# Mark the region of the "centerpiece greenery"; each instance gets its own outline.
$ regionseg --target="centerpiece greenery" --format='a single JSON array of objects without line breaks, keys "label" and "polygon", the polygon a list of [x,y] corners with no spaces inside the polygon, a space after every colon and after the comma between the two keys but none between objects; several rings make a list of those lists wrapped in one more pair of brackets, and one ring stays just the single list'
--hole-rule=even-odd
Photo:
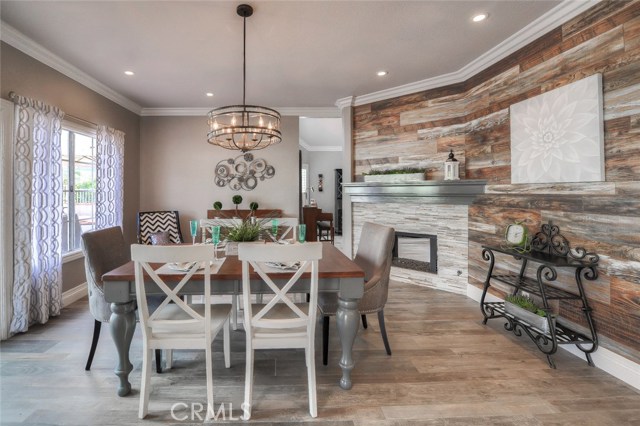
[{"label": "centerpiece greenery", "polygon": [[230,241],[236,242],[257,241],[261,233],[265,226],[261,221],[255,221],[245,220],[240,222],[235,226],[227,228],[226,238]]}]

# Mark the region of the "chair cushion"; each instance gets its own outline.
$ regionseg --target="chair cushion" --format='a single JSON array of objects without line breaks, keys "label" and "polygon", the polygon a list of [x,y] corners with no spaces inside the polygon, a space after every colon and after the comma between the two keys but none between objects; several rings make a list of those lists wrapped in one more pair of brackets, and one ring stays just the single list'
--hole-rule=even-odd
[{"label": "chair cushion", "polygon": [[[254,331],[256,336],[267,337],[277,337],[280,335],[288,335],[295,334],[306,335],[306,326],[288,328],[286,329],[274,329],[255,326]],[[268,320],[282,320],[295,319],[299,317],[284,303],[277,303],[262,319]],[[309,303],[296,303],[295,305],[304,313],[308,315],[309,309]],[[266,304],[252,304],[252,314],[255,316]]]},{"label": "chair cushion", "polygon": [[[159,312],[155,320],[166,320],[177,321],[173,324],[166,323],[164,324],[157,324],[152,327],[152,333],[154,338],[167,338],[176,339],[177,333],[186,338],[192,338],[196,336],[204,334],[204,328],[198,323],[191,323],[177,322],[181,320],[189,320],[193,318],[177,305],[173,304],[168,304]],[[231,304],[215,304],[210,306],[211,312],[211,329],[213,334],[220,329],[229,316],[231,309]],[[189,306],[200,315],[205,316],[205,304],[190,304]]]},{"label": "chair cushion", "polygon": [[170,233],[169,231],[160,231],[149,234],[149,238],[152,245],[168,245],[172,244]]}]

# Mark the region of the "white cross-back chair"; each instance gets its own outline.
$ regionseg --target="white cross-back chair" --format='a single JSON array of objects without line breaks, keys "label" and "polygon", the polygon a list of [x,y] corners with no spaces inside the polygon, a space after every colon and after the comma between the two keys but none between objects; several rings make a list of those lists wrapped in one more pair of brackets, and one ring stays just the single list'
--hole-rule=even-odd
[{"label": "white cross-back chair", "polygon": [[[208,416],[213,412],[212,343],[218,332],[224,328],[224,353],[225,365],[228,369],[230,365],[229,314],[232,306],[228,304],[211,304],[211,278],[210,269],[214,254],[212,245],[182,246],[153,246],[134,244],[131,248],[131,257],[135,264],[135,274],[136,294],[143,337],[143,364],[140,396],[139,417],[143,418],[147,415],[150,390],[151,356],[153,349],[204,349],[206,354],[207,412]],[[203,292],[204,304],[187,304],[179,297],[179,292],[198,270],[201,265],[204,278]],[[156,272],[158,264],[180,263],[193,262],[193,264],[176,285],[174,280],[163,280]],[[152,281],[166,296],[158,308],[150,315],[147,304],[145,278],[148,283]]]},{"label": "white cross-back chair", "polygon": [[[317,416],[314,338],[317,312],[318,280],[318,262],[322,257],[322,242],[309,242],[311,243],[284,245],[273,243],[260,244],[250,243],[239,243],[238,255],[242,263],[244,315],[244,325],[246,333],[246,363],[244,413],[243,419],[248,420],[251,416],[254,350],[262,349],[304,348],[308,377],[309,410],[312,417]],[[265,304],[250,304],[252,289],[250,274],[255,272],[273,293],[273,298]],[[294,304],[287,293],[293,289],[304,272],[310,272],[310,303]],[[280,276],[278,282],[274,282],[274,273],[286,272],[267,266],[264,262],[294,263],[300,262],[299,268],[288,272],[293,276]],[[283,280],[287,282],[279,287]]]},{"label": "white cross-back chair", "polygon": [[298,218],[294,217],[284,217],[280,218],[273,218],[278,220],[278,227],[282,229],[283,227],[283,231],[278,235],[274,236],[269,231],[268,235],[271,240],[276,241],[282,241],[288,239],[293,239],[295,234],[294,228],[298,225]]}]

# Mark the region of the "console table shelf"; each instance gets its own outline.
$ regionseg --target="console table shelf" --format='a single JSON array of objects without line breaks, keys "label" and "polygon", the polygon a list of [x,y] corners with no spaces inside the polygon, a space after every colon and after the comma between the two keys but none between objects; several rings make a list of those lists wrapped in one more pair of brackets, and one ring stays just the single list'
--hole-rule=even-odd
[{"label": "console table shelf", "polygon": [[[557,351],[558,344],[573,344],[584,353],[589,365],[594,365],[590,354],[598,348],[597,336],[589,305],[583,286],[582,279],[595,280],[598,276],[597,270],[598,256],[581,248],[570,249],[569,242],[560,234],[558,226],[543,223],[541,231],[536,234],[531,242],[531,252],[524,252],[506,247],[483,246],[482,258],[490,263],[480,303],[485,325],[489,319],[502,318],[507,320],[504,327],[518,336],[525,332],[546,356],[550,366],[556,368],[551,356]],[[541,301],[543,310],[548,314],[546,318],[549,331],[545,331],[506,311],[504,302],[484,302],[492,281],[506,284],[513,288],[512,295],[526,293],[537,296]],[[589,329],[587,334],[579,333],[551,316],[550,300],[577,300],[581,302],[581,309]],[[510,256],[521,262],[519,274],[494,274],[495,253]],[[558,276],[558,269],[573,269],[575,278],[576,294],[553,286]],[[536,266],[536,278],[526,276],[529,263]]]},{"label": "console table shelf", "polygon": [[[520,277],[514,274],[509,274],[505,275],[491,275],[496,280],[537,296],[542,297],[538,282],[537,280],[527,277]],[[547,286],[545,289],[545,295],[548,300],[573,299],[580,299],[580,295],[576,295],[561,289],[555,287]]]}]

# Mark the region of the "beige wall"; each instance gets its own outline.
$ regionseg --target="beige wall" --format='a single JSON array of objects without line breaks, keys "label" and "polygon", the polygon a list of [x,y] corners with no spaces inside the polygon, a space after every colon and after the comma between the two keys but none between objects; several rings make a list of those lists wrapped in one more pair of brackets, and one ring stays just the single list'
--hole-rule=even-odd
[{"label": "beige wall", "polygon": [[232,195],[239,194],[244,198],[240,208],[247,208],[252,201],[259,203],[260,209],[282,209],[287,216],[298,216],[298,182],[299,178],[298,161],[298,117],[282,117],[283,139],[281,143],[262,151],[253,152],[255,158],[262,158],[275,167],[275,177],[259,182],[253,191],[234,191],[226,187],[217,187],[214,182],[215,166],[221,160],[236,157],[242,153],[212,146],[206,142],[207,118],[203,117],[143,117],[141,126],[140,165],[140,210],[179,210],[183,237],[189,241],[188,220],[205,218],[207,209],[211,209],[213,202],[220,200],[226,209],[234,207],[231,201]]},{"label": "beige wall", "polygon": [[[133,243],[136,238],[136,216],[139,200],[139,165],[140,117],[120,106],[5,43],[0,44],[0,96],[5,99],[9,98],[8,94],[12,91],[60,107],[65,113],[93,123],[110,126],[125,132],[125,164],[124,221],[123,226],[126,240]],[[63,265],[63,292],[85,281],[83,260],[79,259]]]}]

